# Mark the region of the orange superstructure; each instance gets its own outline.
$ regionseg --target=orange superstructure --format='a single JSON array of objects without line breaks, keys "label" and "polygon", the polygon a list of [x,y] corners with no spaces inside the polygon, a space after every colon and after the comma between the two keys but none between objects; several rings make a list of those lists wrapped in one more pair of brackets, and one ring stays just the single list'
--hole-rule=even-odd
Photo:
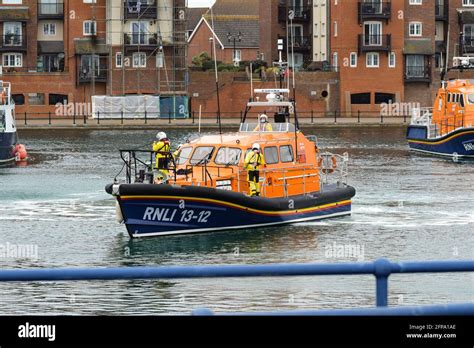
[{"label": "orange superstructure", "polygon": [[[253,131],[222,135],[206,136],[182,146],[181,156],[177,158],[177,165],[178,173],[189,173],[177,176],[176,183],[180,185],[189,185],[219,188],[243,193],[248,192],[248,185],[244,168],[244,158],[254,143],[259,143],[265,156],[266,166],[260,170],[263,182],[262,196],[270,198],[290,196],[303,194],[307,192],[316,192],[320,190],[320,163],[318,163],[318,150],[315,143],[306,138],[300,131],[295,132],[293,125],[289,124],[276,124],[275,128],[282,126],[284,131],[263,132]],[[248,129],[254,129],[253,125],[249,125]],[[247,128],[245,123],[241,128]]]},{"label": "orange superstructure", "polygon": [[472,127],[474,124],[474,81],[470,80],[453,80],[445,83],[447,84],[441,88],[440,88],[434,104],[432,122],[435,126],[439,135],[444,135],[462,127]]}]

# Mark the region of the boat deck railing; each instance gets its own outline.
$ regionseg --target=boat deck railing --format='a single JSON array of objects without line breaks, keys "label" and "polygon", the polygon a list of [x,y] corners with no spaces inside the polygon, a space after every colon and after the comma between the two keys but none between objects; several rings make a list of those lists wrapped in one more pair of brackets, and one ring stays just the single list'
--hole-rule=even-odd
[{"label": "boat deck railing", "polygon": [[428,139],[434,139],[445,135],[456,130],[461,129],[467,126],[470,126],[465,123],[465,115],[463,114],[460,116],[455,114],[439,122],[433,122],[433,108],[429,107],[422,108],[412,109],[412,114],[411,125],[418,125],[427,127],[427,135]]},{"label": "boat deck railing", "polygon": [[[354,309],[289,311],[283,312],[279,311],[259,313],[229,313],[227,314],[280,315],[474,315],[474,303],[448,304],[419,307],[407,307],[399,306],[389,308],[389,277],[393,274],[413,274],[474,272],[474,260],[454,261],[439,261],[391,262],[386,259],[380,259],[374,262],[323,264],[278,264],[256,265],[200,266],[137,267],[57,269],[22,269],[0,270],[0,283],[9,282],[58,282],[85,281],[140,280],[188,279],[209,278],[244,278],[320,276],[337,275],[341,276],[354,275],[373,275],[375,279],[375,307]],[[209,309],[194,310],[195,315],[209,315],[214,314]]]},{"label": "boat deck railing", "polygon": [[323,190],[324,186],[330,184],[330,181],[335,180],[337,184],[346,184],[349,172],[349,155],[347,152],[342,155],[325,152],[319,154],[320,171],[321,175],[322,188]]}]

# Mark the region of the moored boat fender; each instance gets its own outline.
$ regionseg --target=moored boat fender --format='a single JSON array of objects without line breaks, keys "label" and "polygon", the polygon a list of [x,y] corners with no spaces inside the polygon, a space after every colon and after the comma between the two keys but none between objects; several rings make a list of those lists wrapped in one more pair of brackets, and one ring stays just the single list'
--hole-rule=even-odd
[{"label": "moored boat fender", "polygon": [[14,151],[15,159],[16,162],[22,162],[27,160],[27,154],[26,147],[22,144],[17,144]]},{"label": "moored boat fender", "polygon": [[116,203],[116,218],[118,222],[119,224],[120,222],[120,224],[124,222],[124,220],[120,205],[117,200]]}]

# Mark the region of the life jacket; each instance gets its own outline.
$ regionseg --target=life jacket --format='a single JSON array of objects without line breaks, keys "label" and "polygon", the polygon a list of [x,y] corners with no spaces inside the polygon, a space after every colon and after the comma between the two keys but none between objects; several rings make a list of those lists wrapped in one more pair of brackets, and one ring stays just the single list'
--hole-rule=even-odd
[{"label": "life jacket", "polygon": [[262,154],[260,153],[256,154],[252,151],[253,152],[248,153],[244,164],[245,164],[245,168],[250,171],[258,171],[259,167],[265,164],[264,158]]}]

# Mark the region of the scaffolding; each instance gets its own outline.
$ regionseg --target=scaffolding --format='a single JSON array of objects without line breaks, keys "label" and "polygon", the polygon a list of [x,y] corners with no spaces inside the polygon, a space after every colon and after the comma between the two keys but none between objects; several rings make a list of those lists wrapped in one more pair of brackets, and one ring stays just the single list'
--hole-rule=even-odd
[{"label": "scaffolding", "polygon": [[[107,74],[106,79],[97,79],[103,76],[104,65],[100,63],[96,66],[96,59],[91,59],[92,65],[91,94],[95,96],[96,84],[106,82],[106,96],[153,95],[163,97],[180,97],[187,99],[188,90],[187,45],[186,25],[187,19],[187,0],[99,0],[91,4],[92,20],[97,22],[95,42],[103,40],[108,51],[107,56],[101,51],[100,62],[105,58]],[[99,55],[93,51],[92,57]]]}]

